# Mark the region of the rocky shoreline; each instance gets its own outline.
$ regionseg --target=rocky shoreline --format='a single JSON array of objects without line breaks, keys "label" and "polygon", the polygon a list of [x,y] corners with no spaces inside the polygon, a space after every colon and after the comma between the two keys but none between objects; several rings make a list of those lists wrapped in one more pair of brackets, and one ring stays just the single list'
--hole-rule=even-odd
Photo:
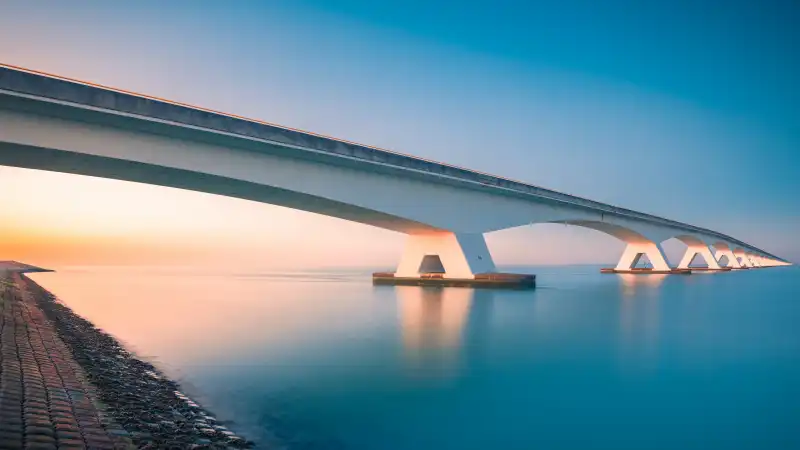
[{"label": "rocky shoreline", "polygon": [[18,288],[27,290],[32,300],[41,310],[60,338],[64,342],[94,388],[108,416],[124,430],[135,448],[146,449],[166,448],[177,449],[223,448],[230,449],[252,448],[254,444],[237,435],[219,423],[210,412],[205,410],[182,393],[178,384],[168,379],[153,365],[139,359],[129,352],[112,337],[72,311],[47,290],[23,275],[16,275]]}]

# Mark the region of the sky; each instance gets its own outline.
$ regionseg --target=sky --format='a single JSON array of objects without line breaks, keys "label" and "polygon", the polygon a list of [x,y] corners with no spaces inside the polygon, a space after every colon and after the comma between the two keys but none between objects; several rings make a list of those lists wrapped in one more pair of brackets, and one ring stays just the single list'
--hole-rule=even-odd
[{"label": "sky", "polygon": [[[794,261],[800,261],[800,180],[800,35],[800,7],[793,1],[729,2],[459,1],[210,1],[134,2],[5,0],[0,6],[0,61],[368,144],[486,172],[714,229]],[[73,265],[219,265],[259,268],[354,266],[389,268],[397,262],[403,245],[402,234],[270,205],[154,186],[0,166],[0,257],[54,267]],[[614,263],[624,246],[616,239],[592,230],[552,225],[538,225],[491,233],[486,237],[497,264]],[[680,258],[681,244],[664,244],[673,264]]]}]

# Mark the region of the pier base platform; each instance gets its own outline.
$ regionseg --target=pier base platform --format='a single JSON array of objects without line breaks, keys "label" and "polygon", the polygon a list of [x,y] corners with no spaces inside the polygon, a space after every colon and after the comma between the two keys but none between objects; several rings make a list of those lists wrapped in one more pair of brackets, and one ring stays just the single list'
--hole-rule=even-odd
[{"label": "pier base platform", "polygon": [[438,273],[422,274],[418,277],[396,277],[394,273],[383,272],[373,273],[373,284],[378,285],[408,285],[431,286],[463,287],[486,288],[523,289],[534,289],[536,284],[536,275],[520,274],[498,273],[488,273],[476,274],[472,279],[445,278],[444,274]]},{"label": "pier base platform", "polygon": [[628,274],[639,274],[643,275],[654,274],[673,274],[688,275],[692,273],[692,269],[679,269],[661,270],[657,270],[646,268],[638,268],[634,269],[620,270],[613,268],[602,268],[600,273]]},{"label": "pier base platform", "polygon": [[691,267],[688,269],[692,272],[727,272],[732,270],[732,268],[728,267],[713,268],[701,267]]}]

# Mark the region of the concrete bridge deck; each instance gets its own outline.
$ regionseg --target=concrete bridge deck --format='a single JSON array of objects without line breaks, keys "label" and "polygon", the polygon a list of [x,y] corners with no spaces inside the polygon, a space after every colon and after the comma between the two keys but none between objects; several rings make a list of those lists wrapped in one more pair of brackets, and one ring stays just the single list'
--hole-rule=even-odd
[{"label": "concrete bridge deck", "polygon": [[[299,152],[313,151],[419,172],[438,179],[450,179],[477,184],[488,189],[534,196],[541,200],[583,207],[611,215],[624,216],[680,228],[713,236],[745,247],[749,245],[732,237],[707,229],[657,216],[575,196],[505,178],[413,156],[264,122],[126,91],[0,64],[0,90],[72,103],[92,108],[98,108],[210,130],[287,145]],[[757,251],[768,254],[762,250],[752,247]]]}]

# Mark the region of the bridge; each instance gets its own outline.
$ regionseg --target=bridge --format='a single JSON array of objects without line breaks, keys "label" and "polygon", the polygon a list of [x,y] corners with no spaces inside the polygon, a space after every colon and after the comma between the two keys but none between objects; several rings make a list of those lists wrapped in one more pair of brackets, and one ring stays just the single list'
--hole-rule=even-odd
[{"label": "bridge", "polygon": [[[0,165],[94,176],[179,188],[240,198],[292,208],[358,222],[407,234],[407,243],[394,276],[398,279],[418,279],[436,271],[442,279],[463,280],[485,279],[497,270],[483,236],[488,232],[537,223],[557,223],[590,228],[623,240],[627,246],[613,272],[638,272],[637,264],[645,257],[651,264],[646,273],[675,273],[689,270],[694,259],[702,260],[707,271],[790,265],[787,261],[740,240],[712,230],[491,175],[394,152],[171,101],[7,65],[0,65]],[[679,266],[670,268],[660,243],[674,237],[688,246]]]}]

